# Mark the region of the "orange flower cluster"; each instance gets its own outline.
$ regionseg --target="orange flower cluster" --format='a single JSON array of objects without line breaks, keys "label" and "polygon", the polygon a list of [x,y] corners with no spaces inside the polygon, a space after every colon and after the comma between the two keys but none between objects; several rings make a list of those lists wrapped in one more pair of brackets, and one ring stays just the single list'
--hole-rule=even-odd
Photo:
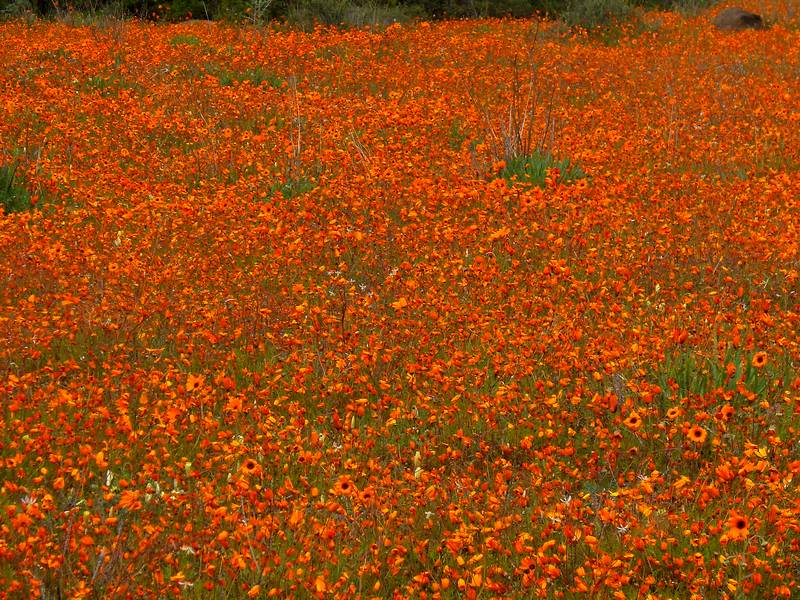
[{"label": "orange flower cluster", "polygon": [[[75,27],[57,23],[0,24],[0,166],[11,164],[36,200],[36,210],[0,215],[0,597],[484,597],[793,597],[800,587],[800,347],[799,276],[800,32],[779,19],[770,30],[725,34],[708,28],[704,17],[650,14],[613,44],[525,21],[465,21],[390,27],[384,31],[268,31],[206,24],[166,26],[134,22]],[[535,96],[526,122],[548,151],[579,166],[586,177],[567,181],[551,170],[541,187],[496,176],[502,165],[490,142],[514,134],[508,105]]]}]

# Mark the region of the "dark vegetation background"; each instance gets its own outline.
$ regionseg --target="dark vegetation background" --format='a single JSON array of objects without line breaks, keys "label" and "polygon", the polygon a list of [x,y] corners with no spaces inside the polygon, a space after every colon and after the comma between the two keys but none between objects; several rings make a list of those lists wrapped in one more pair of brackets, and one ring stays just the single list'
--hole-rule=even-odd
[{"label": "dark vegetation background", "polygon": [[0,0],[0,14],[9,17],[58,17],[67,14],[98,15],[178,21],[189,19],[210,19],[247,20],[258,24],[276,20],[303,27],[312,27],[316,24],[353,26],[380,25],[413,19],[500,17],[506,16],[519,17],[541,14],[562,19],[569,24],[589,27],[600,26],[627,18],[636,7],[663,9],[682,8],[697,8],[708,4],[710,0]]}]

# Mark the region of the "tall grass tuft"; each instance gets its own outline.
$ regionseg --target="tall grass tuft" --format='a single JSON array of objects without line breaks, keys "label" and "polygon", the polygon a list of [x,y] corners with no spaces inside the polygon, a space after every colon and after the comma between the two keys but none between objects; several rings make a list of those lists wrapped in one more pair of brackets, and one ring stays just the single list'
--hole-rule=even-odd
[{"label": "tall grass tuft", "polygon": [[30,210],[33,206],[30,193],[20,180],[18,164],[8,164],[0,166],[0,206],[5,214]]},{"label": "tall grass tuft", "polygon": [[538,151],[530,155],[520,156],[505,164],[500,172],[500,176],[507,180],[510,186],[516,183],[528,184],[543,187],[547,184],[548,176],[554,176],[557,183],[566,183],[587,177],[584,172],[578,165],[572,163],[569,158],[557,159],[550,153]]},{"label": "tall grass tuft", "polygon": [[549,173],[558,169],[558,182],[565,182],[585,177],[585,173],[568,158],[558,156],[558,140],[560,136],[556,114],[558,91],[556,85],[543,86],[535,56],[537,36],[535,35],[525,64],[521,65],[519,59],[515,59],[508,106],[502,111],[500,119],[493,118],[488,109],[484,109],[485,138],[493,163],[501,166],[499,174],[510,183],[525,183],[544,186]]}]

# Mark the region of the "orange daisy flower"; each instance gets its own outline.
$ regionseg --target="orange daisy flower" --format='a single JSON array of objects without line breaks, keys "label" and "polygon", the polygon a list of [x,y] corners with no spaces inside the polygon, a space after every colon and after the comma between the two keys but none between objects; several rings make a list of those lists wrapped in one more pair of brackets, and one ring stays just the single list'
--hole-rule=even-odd
[{"label": "orange daisy flower", "polygon": [[758,352],[754,355],[752,360],[752,364],[755,368],[759,369],[763,368],[766,364],[767,360],[767,353],[762,351],[763,352]]},{"label": "orange daisy flower", "polygon": [[680,408],[676,407],[671,407],[667,412],[666,414],[667,418],[673,420],[680,416],[681,412]]},{"label": "orange daisy flower", "polygon": [[733,362],[729,362],[726,366],[726,374],[728,378],[731,378],[737,372],[737,368],[735,364]]},{"label": "orange daisy flower", "polygon": [[707,437],[707,431],[702,427],[698,425],[694,425],[689,429],[688,436],[692,441],[698,444],[703,444]]},{"label": "orange daisy flower", "polygon": [[536,560],[529,557],[524,557],[521,562],[519,569],[522,575],[524,586],[530,586],[534,579],[536,570]]},{"label": "orange daisy flower", "polygon": [[257,474],[260,470],[260,464],[252,458],[248,458],[241,464],[241,472],[246,475],[250,475]]},{"label": "orange daisy flower", "polygon": [[728,526],[727,535],[730,540],[736,541],[746,539],[749,533],[749,525],[747,517],[740,514],[732,513],[728,521]]},{"label": "orange daisy flower", "polygon": [[638,430],[642,424],[642,420],[640,416],[634,411],[625,419],[624,424],[630,429],[634,431]]},{"label": "orange daisy flower", "polygon": [[349,476],[343,475],[336,482],[331,492],[333,495],[340,496],[350,496],[356,492],[356,488]]},{"label": "orange daisy flower", "polygon": [[720,417],[725,421],[729,421],[733,416],[736,410],[729,404],[725,404],[720,410]]},{"label": "orange daisy flower", "polygon": [[372,487],[368,487],[358,493],[359,501],[363,504],[367,505],[372,503],[376,498],[374,490]]},{"label": "orange daisy flower", "polygon": [[198,376],[192,375],[194,374],[189,374],[187,378],[186,387],[186,392],[192,392],[200,388],[204,382],[204,378],[202,375]]}]

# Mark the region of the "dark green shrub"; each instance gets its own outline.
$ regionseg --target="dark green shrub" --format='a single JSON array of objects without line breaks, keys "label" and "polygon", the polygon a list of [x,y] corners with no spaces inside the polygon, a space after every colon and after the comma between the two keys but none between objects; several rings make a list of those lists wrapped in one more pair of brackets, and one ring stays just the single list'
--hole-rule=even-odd
[{"label": "dark green shrub", "polygon": [[563,19],[567,24],[591,29],[607,26],[628,18],[634,5],[661,10],[677,9],[683,12],[693,12],[712,5],[714,0],[69,0],[65,3],[57,3],[50,0],[0,0],[0,18],[5,17],[64,15],[65,9],[88,15],[132,16],[149,19],[163,19],[175,21],[190,19],[223,19],[263,24],[271,20],[282,20],[308,29],[316,24],[356,26],[379,25],[416,18],[434,18],[528,17],[537,13]]},{"label": "dark green shrub", "polygon": [[670,5],[664,8],[664,10],[672,10],[692,15],[707,9],[715,5],[717,0],[673,0]]},{"label": "dark green shrub", "polygon": [[35,12],[34,5],[28,0],[0,0],[0,18],[13,19],[23,19],[32,16]]},{"label": "dark green shrub", "polygon": [[547,11],[546,2],[557,3],[552,0],[425,0],[418,0],[418,4],[428,16],[436,18],[447,17],[464,17],[468,18],[487,17],[500,17],[504,16],[519,17],[529,16],[538,11]]},{"label": "dark green shrub", "polygon": [[590,30],[612,26],[627,20],[631,15],[633,8],[630,0],[572,0],[567,7],[561,14],[561,18],[571,27],[579,27]]},{"label": "dark green shrub", "polygon": [[405,21],[420,14],[418,10],[413,7],[405,6],[392,2],[372,0],[296,0],[288,6],[285,14],[287,22],[306,28],[310,28],[317,24],[338,26],[343,25],[353,27],[361,27],[369,25],[386,25],[396,22]]},{"label": "dark green shrub", "polygon": [[716,3],[716,0],[638,0],[635,5],[648,9],[652,9],[666,11],[675,10],[683,12],[694,12],[707,9]]}]

